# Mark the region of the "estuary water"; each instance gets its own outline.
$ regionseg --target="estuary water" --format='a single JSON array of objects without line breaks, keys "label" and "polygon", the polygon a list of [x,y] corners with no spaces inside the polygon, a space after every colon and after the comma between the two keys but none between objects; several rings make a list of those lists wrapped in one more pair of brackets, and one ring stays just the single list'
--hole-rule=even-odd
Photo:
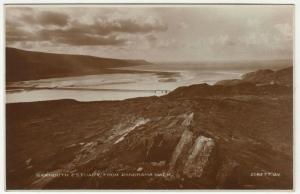
[{"label": "estuary water", "polygon": [[238,79],[242,74],[246,72],[245,70],[208,69],[198,68],[197,66],[169,65],[157,65],[149,65],[133,66],[125,68],[119,68],[119,70],[125,69],[128,70],[135,70],[135,73],[125,73],[105,74],[68,77],[35,80],[7,83],[6,98],[6,103],[28,102],[52,100],[67,99],[73,99],[79,101],[99,101],[122,100],[132,98],[150,96],[159,96],[164,95],[179,87],[202,83],[213,84],[220,80],[231,79]]}]

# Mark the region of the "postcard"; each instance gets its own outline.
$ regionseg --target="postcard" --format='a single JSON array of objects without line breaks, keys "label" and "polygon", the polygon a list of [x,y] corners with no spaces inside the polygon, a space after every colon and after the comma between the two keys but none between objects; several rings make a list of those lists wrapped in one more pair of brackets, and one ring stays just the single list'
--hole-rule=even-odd
[{"label": "postcard", "polygon": [[294,31],[294,5],[264,4],[21,4],[6,4],[5,9],[6,117],[6,163],[6,190],[73,190],[106,189],[115,190],[136,189],[225,190],[293,190],[293,53]]}]

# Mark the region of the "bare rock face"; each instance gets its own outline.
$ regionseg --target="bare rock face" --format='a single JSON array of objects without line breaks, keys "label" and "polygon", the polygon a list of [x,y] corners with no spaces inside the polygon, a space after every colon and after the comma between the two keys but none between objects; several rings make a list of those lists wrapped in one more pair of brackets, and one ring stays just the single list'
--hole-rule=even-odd
[{"label": "bare rock face", "polygon": [[135,118],[131,120],[133,121],[124,122],[126,123],[121,123],[116,126],[112,129],[113,133],[114,134],[107,139],[109,140],[113,140],[111,139],[119,138],[113,143],[116,144],[117,144],[125,139],[126,136],[132,131],[138,127],[145,124],[150,121],[149,119],[139,118]]},{"label": "bare rock face", "polygon": [[188,151],[192,143],[193,135],[193,133],[191,131],[187,130],[185,130],[182,135],[181,138],[174,151],[169,165],[169,169],[170,171],[174,171],[176,164],[177,161],[180,156],[184,154],[184,151]]},{"label": "bare rock face", "polygon": [[193,121],[194,115],[193,111],[192,113],[186,114],[185,114],[182,116],[184,119],[183,123],[182,121],[182,126],[189,127],[191,127]]},{"label": "bare rock face", "polygon": [[215,146],[215,143],[212,138],[209,138],[201,135],[194,140],[194,133],[186,129],[182,134],[182,135],[173,153],[171,160],[169,164],[169,169],[172,173],[176,171],[176,175],[180,174],[189,178],[201,178],[205,169],[209,162],[209,159],[213,150]]},{"label": "bare rock face", "polygon": [[182,116],[184,119],[181,125],[186,128],[183,132],[180,139],[173,152],[169,165],[169,171],[177,176],[184,176],[190,178],[201,178],[205,169],[209,162],[209,159],[213,150],[215,146],[215,143],[212,138],[206,137],[202,135],[197,137],[190,129],[191,129],[194,117],[194,112],[187,114],[185,114]]},{"label": "bare rock face", "polygon": [[206,166],[207,166],[209,158],[213,149],[215,146],[215,144],[212,138],[208,138],[204,136],[199,136],[195,141],[193,146],[190,151],[188,158],[183,170],[183,174],[190,178],[194,177],[201,178],[202,175]]}]

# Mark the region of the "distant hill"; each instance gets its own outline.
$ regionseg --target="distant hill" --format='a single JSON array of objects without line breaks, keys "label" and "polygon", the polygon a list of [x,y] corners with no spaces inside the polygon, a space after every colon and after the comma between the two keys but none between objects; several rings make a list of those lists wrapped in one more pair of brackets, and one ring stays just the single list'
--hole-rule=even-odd
[{"label": "distant hill", "polygon": [[60,54],[27,51],[14,48],[8,48],[7,46],[6,51],[6,82],[31,80],[38,79],[58,77],[72,76],[87,75],[107,73],[116,73],[121,70],[114,70],[109,68],[123,67],[136,65],[147,64],[151,64],[143,60],[124,60],[118,59],[104,58],[89,56],[80,55]]},{"label": "distant hill", "polygon": [[242,76],[243,80],[246,81],[263,84],[271,84],[288,85],[292,85],[293,79],[293,70],[292,66],[287,68],[275,71],[269,70],[261,70],[254,72],[248,73]]},{"label": "distant hill", "polygon": [[175,90],[167,95],[168,98],[185,98],[185,99],[198,97],[221,96],[226,97],[238,95],[273,95],[290,94],[293,92],[293,88],[275,84],[271,85],[267,85],[257,86],[253,83],[244,82],[246,83],[244,83],[243,82],[233,85],[215,85],[211,86],[207,84],[200,84],[182,87],[180,87]]},{"label": "distant hill", "polygon": [[289,67],[275,71],[273,71],[268,69],[264,70],[260,70],[244,74],[241,79],[223,80],[216,83],[215,85],[211,86],[207,84],[200,84],[182,87],[178,88],[166,96],[173,98],[183,97],[184,98],[198,97],[215,96],[223,96],[246,95],[270,95],[287,94],[285,93],[291,94],[293,90],[292,86],[293,84],[293,67]]},{"label": "distant hill", "polygon": [[292,67],[289,67],[275,71],[267,69],[257,71],[244,74],[241,79],[227,80],[223,80],[216,83],[216,85],[235,85],[239,83],[253,83],[259,85],[270,85],[274,84],[288,86],[292,86],[293,80],[293,69]]}]

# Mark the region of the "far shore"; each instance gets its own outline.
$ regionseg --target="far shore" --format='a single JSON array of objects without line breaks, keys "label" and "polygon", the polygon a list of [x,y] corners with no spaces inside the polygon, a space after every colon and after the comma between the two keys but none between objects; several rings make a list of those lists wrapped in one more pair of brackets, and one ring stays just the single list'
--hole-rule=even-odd
[{"label": "far shore", "polygon": [[88,76],[98,75],[109,74],[147,74],[152,73],[150,74],[155,74],[161,78],[169,78],[171,79],[180,75],[179,74],[178,72],[164,71],[159,71],[161,72],[155,71],[151,71],[133,70],[113,69],[107,69],[104,72],[95,74],[86,74],[70,75],[62,76],[64,77],[51,76],[40,79],[25,80],[9,81],[6,82],[6,88],[9,88],[9,85],[13,83],[31,81],[36,80],[53,79],[58,78],[56,79],[63,78],[73,77]]},{"label": "far shore", "polygon": [[152,90],[132,89],[105,89],[95,88],[91,88],[85,87],[87,88],[79,87],[32,87],[27,86],[23,87],[7,87],[6,90],[8,92],[13,92],[15,89],[16,91],[23,90],[60,90],[76,90],[93,91],[114,91],[135,92],[149,92],[151,91],[156,93],[157,92],[168,93],[172,90],[164,90],[160,89]]}]

